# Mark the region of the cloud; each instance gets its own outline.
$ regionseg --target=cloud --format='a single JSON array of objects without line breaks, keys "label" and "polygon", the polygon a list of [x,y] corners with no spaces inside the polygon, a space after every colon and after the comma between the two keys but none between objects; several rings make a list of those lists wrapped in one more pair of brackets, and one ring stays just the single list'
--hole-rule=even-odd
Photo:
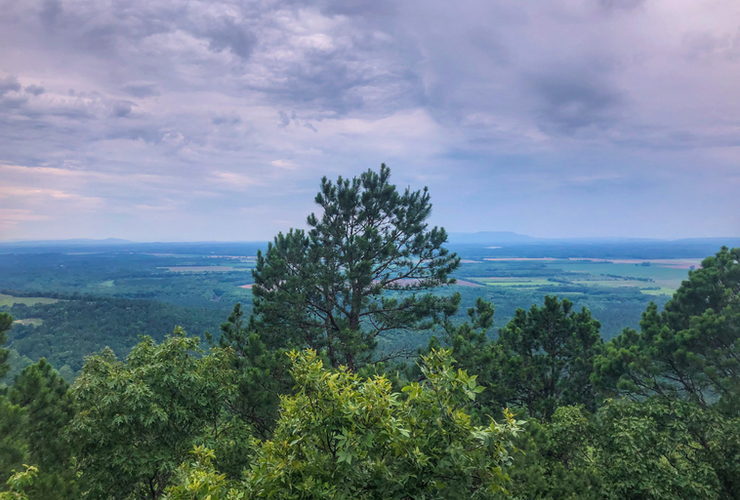
[{"label": "cloud", "polygon": [[295,163],[289,160],[273,160],[270,164],[278,168],[290,170],[294,170],[297,167]]},{"label": "cloud", "polygon": [[131,113],[135,103],[128,101],[118,101],[113,104],[112,116],[118,118],[128,117]]},{"label": "cloud", "polygon": [[20,91],[21,87],[16,78],[12,76],[8,76],[0,81],[0,97],[4,96],[7,92],[15,92]]},{"label": "cloud", "polygon": [[131,82],[123,86],[123,91],[132,97],[143,98],[160,95],[158,88],[157,90],[158,84],[156,83],[138,82]]},{"label": "cloud", "polygon": [[229,125],[233,126],[241,123],[241,118],[235,113],[230,114],[225,114],[216,116],[211,120],[213,124],[218,126],[221,125]]},{"label": "cloud", "polygon": [[644,4],[646,0],[598,0],[602,7],[608,10],[617,9],[625,9],[627,10],[634,9]]},{"label": "cloud", "polygon": [[541,115],[545,122],[544,127],[554,126],[559,133],[572,133],[582,128],[614,122],[608,113],[619,104],[620,98],[618,93],[610,89],[605,85],[589,80],[583,73],[573,75],[549,74],[539,75],[533,79],[532,83],[541,104],[540,109]]},{"label": "cloud", "polygon": [[[740,59],[739,4],[728,0],[705,3],[682,0],[555,0],[547,3],[471,2],[360,0],[258,1],[32,0],[0,3],[0,159],[26,171],[0,166],[5,192],[30,192],[28,203],[50,203],[45,212],[29,206],[3,207],[50,215],[63,203],[67,218],[54,231],[92,231],[122,225],[119,236],[140,239],[159,237],[158,230],[172,231],[171,239],[219,239],[219,234],[233,234],[229,213],[249,213],[250,207],[277,214],[256,217],[238,229],[242,239],[268,238],[285,224],[302,224],[321,175],[353,175],[386,160],[401,185],[430,184],[439,223],[544,234],[556,227],[558,210],[585,214],[579,232],[620,231],[651,236],[657,224],[669,235],[692,230],[718,234],[735,223],[740,228],[738,200],[729,193],[727,179],[736,179],[740,138]],[[43,236],[48,220],[20,220],[0,237]],[[650,224],[640,217],[620,219],[620,201],[628,198],[663,218]],[[604,203],[603,216],[588,218],[594,202]],[[87,199],[96,200],[98,213],[91,216]]]},{"label": "cloud", "polygon": [[257,180],[247,175],[233,172],[214,172],[212,178],[212,182],[226,187],[229,189],[241,190],[248,187],[254,186],[259,184]]},{"label": "cloud", "polygon": [[42,86],[34,85],[36,84],[32,84],[24,88],[24,92],[37,96],[42,94],[46,91],[45,90]]},{"label": "cloud", "polygon": [[55,24],[58,18],[62,13],[62,5],[60,0],[43,0],[41,9],[39,16],[41,20],[44,25],[50,26]]},{"label": "cloud", "polygon": [[49,216],[35,214],[29,210],[19,209],[0,209],[0,224],[12,222],[14,225],[20,221],[49,220]]},{"label": "cloud", "polygon": [[211,49],[220,51],[228,48],[234,54],[243,59],[248,59],[257,41],[255,36],[246,25],[240,23],[236,23],[232,20],[227,18],[221,20],[218,24],[208,28],[205,33],[210,42]]}]

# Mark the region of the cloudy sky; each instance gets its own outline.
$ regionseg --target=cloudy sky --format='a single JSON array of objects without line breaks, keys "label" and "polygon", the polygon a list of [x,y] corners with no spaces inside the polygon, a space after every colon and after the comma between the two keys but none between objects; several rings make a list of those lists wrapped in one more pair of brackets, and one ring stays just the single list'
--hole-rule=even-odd
[{"label": "cloudy sky", "polygon": [[283,0],[0,0],[0,240],[120,237],[140,241],[263,240],[290,227],[303,227],[322,176],[352,176],[386,161],[397,185],[430,188],[435,209],[432,222],[453,231],[509,230],[541,237],[627,236],[669,238],[740,235],[740,3],[736,0],[456,0],[321,0],[314,2]]}]

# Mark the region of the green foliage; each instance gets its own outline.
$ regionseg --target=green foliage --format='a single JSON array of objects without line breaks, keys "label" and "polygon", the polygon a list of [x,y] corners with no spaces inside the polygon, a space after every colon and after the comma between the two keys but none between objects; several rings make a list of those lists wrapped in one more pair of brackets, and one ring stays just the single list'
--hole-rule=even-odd
[{"label": "green foliage", "polygon": [[693,436],[685,427],[691,422],[675,408],[650,401],[638,404],[609,403],[600,410],[598,421],[593,437],[599,447],[598,466],[606,480],[608,497],[623,499],[705,499],[717,497],[717,483],[714,471],[700,460],[701,449]]},{"label": "green foliage", "polygon": [[444,229],[429,229],[426,222],[432,207],[427,190],[401,193],[390,182],[390,170],[382,164],[379,173],[369,170],[353,180],[339,178],[336,184],[324,178],[315,200],[323,212],[320,218],[313,214],[306,219],[311,231],[291,230],[287,235],[279,234],[264,254],[259,253],[253,274],[254,312],[258,321],[256,326],[268,348],[289,347],[310,347],[326,354],[333,367],[343,364],[354,371],[368,362],[380,336],[392,330],[423,328],[434,311],[446,303],[444,298],[426,292],[441,285],[455,282],[449,276],[459,265],[460,259],[442,246],[448,238]]},{"label": "green foliage", "polygon": [[728,419],[717,412],[703,409],[692,403],[665,399],[649,399],[641,402],[609,401],[593,416],[580,407],[559,407],[549,423],[536,424],[522,445],[526,455],[519,455],[512,469],[512,492],[516,498],[603,500],[736,499],[740,491],[737,487],[740,428],[738,418]]},{"label": "green foliage", "polygon": [[[590,380],[594,358],[602,344],[599,332],[600,325],[585,307],[579,312],[573,311],[573,303],[566,299],[558,302],[557,297],[546,296],[542,308],[535,305],[528,311],[518,309],[514,317],[505,328],[499,330],[499,338],[495,341],[488,340],[487,333],[493,322],[494,306],[478,298],[476,307],[468,309],[469,321],[456,326],[449,318],[452,308],[445,312],[446,316],[440,323],[444,329],[443,342],[452,347],[462,366],[479,377],[483,384],[491,388],[483,397],[479,405],[484,411],[495,412],[497,407],[510,406],[526,408],[530,415],[542,419],[548,419],[559,405],[582,404],[595,409],[595,394]],[[430,341],[430,349],[440,344],[437,339]],[[453,297],[453,301],[459,301],[459,297]]]},{"label": "green foliage", "polygon": [[640,332],[629,329],[607,344],[604,354],[597,359],[598,383],[607,392],[645,397],[654,394],[685,398],[705,406],[719,399],[732,411],[737,411],[740,406],[740,294],[740,248],[728,249],[724,247],[715,256],[704,259],[701,269],[691,272],[661,313],[652,304],[643,315]]},{"label": "green foliage", "polygon": [[23,437],[22,431],[24,427],[23,422],[22,410],[17,405],[13,405],[6,397],[0,395],[0,484],[6,481],[11,475],[11,471],[21,466],[24,460],[28,444]]},{"label": "green foliage", "polygon": [[[461,323],[455,322],[453,318],[461,300],[461,294],[456,294],[451,297],[450,305],[442,311],[442,316],[437,318],[435,322],[442,330],[441,337],[433,336],[424,352],[427,354],[434,350],[440,349],[443,344],[452,349],[457,359],[457,366],[476,376],[488,388],[475,399],[475,406],[484,414],[496,414],[505,404],[500,396],[501,389],[500,378],[500,368],[503,362],[501,348],[487,336],[487,332],[493,326],[494,305],[479,297],[475,303],[475,307],[467,308],[468,320]],[[415,369],[410,375],[411,379],[418,376]]]},{"label": "green foliage", "polygon": [[203,355],[197,338],[189,337],[179,328],[159,345],[147,336],[132,350],[125,362],[120,362],[109,349],[88,359],[82,373],[71,389],[77,412],[70,426],[70,437],[83,473],[84,486],[89,489],[88,498],[126,498],[130,496],[155,499],[161,497],[175,470],[196,443],[205,443],[216,447],[223,441],[229,442],[234,436],[241,437],[238,423],[222,418],[224,402],[233,388],[229,380],[229,352],[218,349],[207,355]]},{"label": "green foliage", "polygon": [[537,419],[530,419],[526,424],[527,433],[514,443],[521,452],[516,454],[510,471],[511,481],[510,491],[512,498],[519,500],[529,499],[554,500],[568,499],[573,500],[604,500],[603,480],[594,461],[594,449],[587,437],[592,435],[594,425],[592,417],[580,407],[559,407],[550,420],[544,422]]},{"label": "green foliage", "polygon": [[402,393],[393,393],[389,382],[383,375],[364,380],[346,369],[326,370],[314,351],[292,354],[294,375],[298,389],[297,395],[283,397],[280,417],[273,439],[261,444],[245,481],[251,498],[303,499],[326,498],[338,499],[403,498],[438,499],[469,498],[489,498],[503,489],[507,480],[505,469],[511,459],[511,440],[520,430],[510,413],[501,425],[492,420],[488,426],[476,426],[466,408],[476,394],[482,391],[474,377],[453,368],[450,352],[442,350],[422,358],[424,380],[405,386]]},{"label": "green foliage", "polygon": [[221,325],[221,335],[218,342],[221,347],[232,349],[235,355],[231,359],[234,381],[236,389],[227,403],[229,410],[251,426],[260,437],[265,438],[270,436],[277,417],[281,394],[291,393],[293,382],[289,374],[290,362],[284,349],[269,350],[258,333],[244,321],[241,304],[237,303],[227,321]]},{"label": "green foliage", "polygon": [[529,312],[519,308],[511,322],[499,332],[498,344],[502,349],[499,387],[506,403],[526,407],[530,415],[540,418],[549,418],[558,406],[573,404],[584,404],[590,408],[595,408],[595,394],[590,380],[594,359],[602,343],[599,333],[600,323],[594,319],[585,307],[579,312],[573,311],[573,303],[567,299],[558,302],[557,297],[546,296],[544,306],[533,305]]},{"label": "green foliage", "polygon": [[30,499],[65,499],[77,496],[75,461],[62,431],[69,422],[73,412],[67,384],[43,357],[39,362],[26,368],[17,376],[8,396],[9,402],[15,406],[18,417],[12,433],[21,444],[23,460],[37,465],[40,470],[33,488],[29,493]]},{"label": "green foliage", "polygon": [[227,480],[226,474],[218,474],[212,461],[216,458],[214,451],[203,446],[195,446],[191,452],[195,457],[195,461],[182,464],[178,470],[175,484],[167,489],[166,500],[240,500],[245,498],[245,492],[239,490]]},{"label": "green foliage", "polygon": [[7,313],[0,313],[0,380],[6,375],[10,368],[7,362],[10,351],[7,349],[2,347],[7,340],[6,332],[9,330],[13,323],[13,317]]},{"label": "green foliage", "polygon": [[30,500],[26,493],[27,489],[33,486],[38,472],[38,468],[34,466],[26,466],[26,470],[15,473],[7,480],[8,491],[4,492],[0,492],[0,500]]}]

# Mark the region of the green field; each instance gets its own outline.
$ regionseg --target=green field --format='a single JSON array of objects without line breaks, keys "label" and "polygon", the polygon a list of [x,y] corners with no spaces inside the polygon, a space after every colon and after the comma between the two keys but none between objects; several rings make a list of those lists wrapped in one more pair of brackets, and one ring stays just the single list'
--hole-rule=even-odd
[{"label": "green field", "polygon": [[15,304],[23,304],[28,306],[38,304],[50,304],[58,302],[58,299],[47,298],[43,297],[18,297],[10,295],[0,294],[0,307],[5,306],[11,307]]},{"label": "green field", "polygon": [[521,278],[485,277],[475,277],[470,279],[470,281],[478,282],[490,286],[521,287],[537,287],[549,284],[554,284],[546,279],[538,278]]},{"label": "green field", "polygon": [[561,260],[553,261],[533,261],[525,262],[518,260],[496,262],[497,270],[502,275],[476,276],[467,276],[469,280],[489,286],[510,289],[528,289],[544,287],[551,289],[566,288],[572,292],[575,287],[587,287],[591,289],[635,289],[646,295],[672,295],[684,279],[688,279],[688,270],[677,266],[687,264],[678,258],[675,263],[669,260],[645,265],[630,263],[622,263]]}]

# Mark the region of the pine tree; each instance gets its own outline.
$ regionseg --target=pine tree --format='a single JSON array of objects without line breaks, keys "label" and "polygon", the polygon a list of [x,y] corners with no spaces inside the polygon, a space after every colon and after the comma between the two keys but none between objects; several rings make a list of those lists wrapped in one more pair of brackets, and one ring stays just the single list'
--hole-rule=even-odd
[{"label": "pine tree", "polygon": [[689,272],[689,279],[684,281],[662,312],[652,303],[643,314],[639,331],[628,329],[607,344],[604,354],[597,359],[598,383],[605,392],[643,397],[653,395],[673,396],[694,401],[705,407],[720,399],[727,411],[736,414],[740,406],[740,248],[729,249],[724,246],[717,254],[704,260],[701,269]]},{"label": "pine tree", "polygon": [[310,347],[326,354],[333,367],[344,365],[354,371],[369,361],[380,337],[391,330],[413,330],[426,326],[429,318],[450,300],[429,293],[432,289],[455,282],[449,276],[459,266],[460,258],[443,247],[448,235],[443,228],[429,228],[427,223],[432,207],[428,190],[399,192],[390,181],[390,170],[383,164],[378,173],[370,170],[352,179],[339,178],[335,184],[324,177],[315,200],[322,210],[321,216],[310,214],[307,219],[310,231],[292,230],[286,235],[280,233],[264,254],[259,253],[254,271],[254,302],[255,326],[269,349],[284,347]]},{"label": "pine tree", "polygon": [[595,392],[590,379],[593,369],[594,359],[603,343],[599,333],[600,325],[585,307],[580,311],[573,310],[573,303],[567,299],[560,301],[554,296],[546,296],[542,308],[535,305],[528,311],[518,308],[513,319],[499,333],[498,345],[502,348],[503,356],[499,356],[500,382],[496,385],[503,390],[501,396],[505,403],[526,407],[532,416],[548,419],[559,405],[583,404],[591,409],[595,409]]},{"label": "pine tree", "polygon": [[8,372],[10,368],[7,362],[10,351],[6,348],[1,348],[7,340],[6,332],[9,330],[13,323],[13,317],[7,313],[0,313],[0,379],[2,379]]}]

